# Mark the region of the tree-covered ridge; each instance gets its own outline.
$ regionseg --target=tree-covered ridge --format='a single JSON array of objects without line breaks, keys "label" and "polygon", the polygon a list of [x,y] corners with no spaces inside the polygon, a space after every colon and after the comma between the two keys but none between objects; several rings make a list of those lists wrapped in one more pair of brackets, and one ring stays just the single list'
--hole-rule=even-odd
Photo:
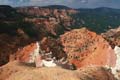
[{"label": "tree-covered ridge", "polygon": [[120,9],[115,9],[103,7],[99,8],[91,9],[76,9],[80,12],[79,13],[71,15],[76,21],[76,24],[75,25],[80,27],[84,26],[90,29],[91,30],[92,30],[98,33],[104,32],[111,28],[115,28],[119,26],[120,24]]},{"label": "tree-covered ridge", "polygon": [[1,5],[0,8],[0,33],[6,33],[10,35],[17,35],[17,31],[18,29],[22,29],[25,33],[31,36],[32,36],[36,33],[35,32],[33,28],[33,24],[28,22],[25,22],[24,19],[25,16],[22,14],[17,12],[15,8],[13,8],[10,6],[5,5]]}]

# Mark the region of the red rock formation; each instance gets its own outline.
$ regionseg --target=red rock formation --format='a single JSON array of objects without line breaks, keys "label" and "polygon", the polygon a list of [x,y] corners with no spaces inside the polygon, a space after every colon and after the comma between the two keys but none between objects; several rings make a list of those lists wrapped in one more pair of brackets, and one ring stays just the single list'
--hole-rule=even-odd
[{"label": "red rock formation", "polygon": [[26,46],[21,49],[18,50],[16,54],[17,61],[18,60],[21,62],[29,62],[30,60],[30,56],[34,51],[37,47],[36,43],[31,43],[31,44]]},{"label": "red rock formation", "polygon": [[54,39],[47,37],[49,38],[45,37],[41,40],[41,49],[45,51],[47,53],[51,51],[54,58],[55,57],[58,59],[60,59],[64,57],[65,59],[67,56],[63,50],[61,45],[60,42]]},{"label": "red rock formation", "polygon": [[47,8],[33,7],[27,7],[23,8],[19,8],[18,11],[18,12],[22,12],[21,13],[34,16],[34,18],[25,18],[25,21],[30,22],[32,22],[36,24],[36,26],[34,27],[38,28],[36,29],[42,32],[43,33],[45,32],[49,35],[50,34],[54,36],[57,36],[62,33],[67,30],[70,30],[70,26],[74,25],[75,22],[74,21],[72,18],[72,17],[69,16],[69,14],[73,14],[77,13],[77,11],[72,9],[67,10],[65,9],[51,9]]},{"label": "red rock formation", "polygon": [[[54,39],[45,37],[41,40],[40,45],[40,50],[45,52],[44,53],[44,54],[47,53],[52,52],[52,57],[56,57],[56,59],[60,59],[64,57],[65,59],[67,56],[62,49],[63,48],[59,45],[61,44]],[[36,43],[32,43],[26,46],[21,49],[19,49],[16,53],[17,60],[19,60],[21,62],[29,62],[30,60],[30,55],[34,54],[34,51],[37,47]]]},{"label": "red rock formation", "polygon": [[84,29],[76,29],[69,32],[67,32],[60,37],[61,42],[64,48],[64,51],[67,53],[69,61],[74,64],[78,67],[90,66],[93,65],[104,66],[106,65],[114,67],[113,66],[115,65],[116,57],[114,53],[114,52],[110,46],[104,38],[102,38],[102,36],[96,34],[96,33],[86,30],[88,29],[82,28]]},{"label": "red rock formation", "polygon": [[[60,43],[59,41],[52,38],[48,37],[43,38],[40,43],[41,49],[45,51],[47,53],[51,51],[52,52],[52,56],[58,58],[56,59],[61,59],[63,57],[67,58],[70,62],[71,63],[75,64],[78,68],[81,67],[89,66],[94,65],[101,66],[105,66],[107,65],[112,67],[114,66],[116,61],[116,57],[113,50],[112,50],[110,46],[104,38],[102,38],[102,36],[96,34],[96,33],[86,30],[88,29],[82,28],[84,29],[76,29],[69,32],[67,32],[60,37]],[[20,54],[18,56],[19,60],[25,62],[29,61],[29,56],[35,49],[37,44],[33,43],[29,45],[24,47],[24,48],[16,53]],[[67,53],[67,57],[66,55],[65,53]]]},{"label": "red rock formation", "polygon": [[16,53],[17,49],[26,45],[34,41],[32,39],[28,39],[24,37],[26,36],[20,36],[22,35],[17,36],[13,36],[6,34],[0,34],[0,66],[4,65],[5,64],[10,61],[12,61],[16,58],[14,58],[14,54]]},{"label": "red rock formation", "polygon": [[38,7],[25,7],[23,8],[18,8],[17,11],[23,13],[27,14],[28,15],[41,16],[48,16],[52,14],[53,15],[56,17],[57,17],[61,14],[62,15],[72,14],[76,14],[78,12],[76,10],[72,9],[51,9],[48,7],[44,8]]}]

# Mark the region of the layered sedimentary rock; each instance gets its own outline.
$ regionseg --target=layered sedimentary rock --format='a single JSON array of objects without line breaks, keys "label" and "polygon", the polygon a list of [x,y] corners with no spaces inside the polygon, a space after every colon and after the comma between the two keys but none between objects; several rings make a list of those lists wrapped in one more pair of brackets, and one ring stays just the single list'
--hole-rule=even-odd
[{"label": "layered sedimentary rock", "polygon": [[46,7],[34,7],[30,6],[32,7],[21,7],[17,8],[17,11],[23,13],[24,13],[28,15],[35,16],[47,16],[54,15],[55,17],[59,17],[59,15],[62,15],[73,14],[77,13],[77,11],[71,8],[67,9],[63,8],[63,9],[54,8],[50,8],[50,6]]},{"label": "layered sedimentary rock", "polygon": [[[45,53],[44,54],[51,52],[52,52],[52,57],[54,57],[58,60],[62,58],[63,58],[69,61],[69,62],[74,64],[77,68],[89,66],[95,66],[93,65],[101,66],[105,66],[114,67],[116,62],[116,56],[110,45],[108,43],[102,36],[96,34],[96,33],[86,30],[88,29],[83,28],[81,29],[77,29],[67,32],[61,36],[59,40],[55,40],[55,39],[49,37],[45,37],[41,40],[39,45],[41,50]],[[19,55],[23,55],[19,57],[22,59],[21,60],[25,61],[29,60],[29,55],[34,53],[35,48],[36,44],[35,43],[30,45],[29,45],[23,48],[20,52],[18,50]]]},{"label": "layered sedimentary rock", "polygon": [[67,32],[60,37],[60,40],[64,48],[64,50],[67,54],[68,56],[68,60],[72,63],[76,65],[78,67],[93,66],[93,65],[102,66],[107,66],[105,65],[112,67],[114,67],[116,59],[115,53],[114,52],[108,43],[103,37],[102,39],[102,36],[96,34],[96,33],[89,31],[85,28],[81,28],[83,29],[76,29],[69,32]]},{"label": "layered sedimentary rock", "polygon": [[36,43],[32,43],[20,49],[16,52],[16,56],[17,60],[21,61],[20,62],[33,63],[35,62],[35,57],[39,56],[39,45],[37,41]]},{"label": "layered sedimentary rock", "polygon": [[[69,16],[72,14],[76,14],[77,12],[76,10],[72,9],[56,9],[54,8],[52,9],[48,7],[43,8],[41,7],[26,7],[22,8],[18,8],[17,11],[26,15],[27,15],[24,20],[28,22],[31,22],[35,24],[35,28],[41,32],[42,35],[43,33],[48,35],[57,36],[63,33],[65,32],[63,31],[70,30],[70,26],[74,26],[73,25],[75,22],[75,20],[71,19],[73,18]],[[34,17],[29,17],[29,16],[33,16]]]},{"label": "layered sedimentary rock", "polygon": [[[44,62],[48,62],[44,60],[49,59],[50,59],[49,56],[51,56],[51,59],[54,58],[57,60],[59,60],[63,58],[64,59],[68,58],[67,57],[67,56],[63,50],[62,51],[62,47],[61,47],[59,42],[57,42],[57,40],[50,38],[45,37],[45,38],[42,39],[41,42],[32,43],[28,45],[23,47],[24,48],[18,49],[17,53],[16,51],[16,56],[17,60],[21,61],[19,62],[30,63],[36,63],[36,67],[40,67],[40,64],[41,66]],[[49,54],[51,55],[48,55]]]}]

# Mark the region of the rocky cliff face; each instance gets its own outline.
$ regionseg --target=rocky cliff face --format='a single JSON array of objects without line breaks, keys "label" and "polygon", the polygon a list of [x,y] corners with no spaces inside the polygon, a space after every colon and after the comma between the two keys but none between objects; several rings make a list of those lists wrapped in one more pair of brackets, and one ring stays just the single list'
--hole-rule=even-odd
[{"label": "rocky cliff face", "polygon": [[[52,52],[52,57],[54,57],[58,60],[64,57],[65,58],[67,58],[67,56],[63,50],[61,44],[60,45],[59,41],[55,40],[56,39],[44,37],[39,43],[39,47],[40,45],[39,50],[39,54],[44,54]],[[17,60],[19,60],[21,62],[29,62],[30,60],[30,55],[34,55],[35,49],[37,48],[37,44],[36,43],[33,43],[29,44],[20,49],[16,52],[16,56]]]},{"label": "rocky cliff face", "polygon": [[81,29],[76,29],[69,32],[64,33],[66,34],[61,35],[60,39],[62,44],[64,48],[64,51],[67,53],[69,61],[76,65],[78,67],[90,66],[93,65],[104,66],[106,65],[114,67],[113,66],[115,65],[116,57],[114,52],[108,43],[103,37],[102,39],[102,36],[96,34],[96,33],[86,30],[88,29],[83,28]]},{"label": "rocky cliff face", "polygon": [[[29,15],[34,16],[33,18],[29,18],[29,16],[28,15],[25,19],[24,16],[17,12],[16,11],[15,9],[9,6],[0,6],[0,26],[1,24],[0,31],[0,39],[1,37],[0,44],[0,66],[7,63],[9,61],[9,57],[10,55],[10,60],[14,59],[13,58],[12,54],[17,53],[15,52],[19,49],[17,48],[22,48],[28,45],[29,45],[35,41],[33,40],[43,40],[41,39],[47,36],[56,36],[61,33],[64,32],[65,28],[66,27],[72,24],[72,20],[68,15],[68,14],[72,14],[77,12],[73,10],[63,10],[65,9],[60,10],[56,9],[42,8],[37,8],[33,7],[29,8],[22,8],[18,9],[22,13]],[[51,49],[51,51],[55,53],[54,56],[58,56],[58,52],[60,53],[64,53],[64,52],[59,50],[59,48],[58,44],[56,40],[46,39],[48,40],[42,41],[43,43],[41,45],[43,49],[45,49],[44,46],[45,45]],[[39,18],[34,15],[37,15],[41,18]],[[57,46],[58,47],[53,47],[53,46]],[[50,44],[53,43],[53,45]],[[35,34],[37,35],[32,35]],[[38,35],[40,36],[35,36]],[[54,45],[55,44],[57,45]]]},{"label": "rocky cliff face", "polygon": [[[0,80],[4,80],[8,77],[8,80],[13,80],[13,78],[17,79],[15,80],[22,79],[18,77],[23,77],[23,80],[34,78],[33,80],[42,79],[48,79],[52,80],[57,78],[65,80],[69,79],[68,76],[69,74],[71,80],[90,80],[88,79],[95,80],[114,80],[113,75],[107,70],[100,67],[101,68],[88,68],[88,66],[104,66],[114,67],[115,65],[116,60],[116,56],[109,43],[113,46],[115,45],[119,46],[120,45],[120,41],[119,36],[120,32],[119,28],[111,30],[106,33],[102,34],[102,36],[88,30],[84,28],[80,29],[76,29],[72,30],[70,26],[74,25],[74,21],[69,15],[78,13],[76,11],[72,9],[59,9],[43,7],[42,8],[38,7],[31,7],[17,8],[18,12],[22,13],[22,19],[21,16],[19,20],[19,14],[13,9],[9,6],[0,6],[0,26],[1,24],[0,31],[0,66],[5,64],[9,62],[7,65],[0,67]],[[36,41],[40,42],[39,46],[41,47],[39,49],[45,53],[53,52],[52,53],[52,57],[56,57],[57,60],[63,58],[70,63],[74,64],[77,68],[78,70],[74,72],[57,68],[50,69],[46,68],[40,69],[33,69],[33,67],[29,65],[22,64],[18,62],[12,62],[16,59],[22,62],[29,62],[31,57],[30,56],[31,54],[35,52],[36,48],[37,48]],[[86,67],[81,69],[79,73],[78,69],[82,67]],[[47,75],[49,77],[43,76],[40,74],[43,73],[43,75]],[[38,70],[42,70],[42,72],[38,72]],[[36,78],[37,74],[38,75],[40,76]],[[36,34],[40,36],[33,35]],[[27,73],[25,74],[20,74],[22,73]],[[53,74],[50,73],[53,71]],[[35,73],[36,74],[32,74],[30,73]],[[5,13],[4,9],[6,9]],[[67,72],[64,74],[62,73]],[[58,36],[61,35],[60,37]],[[50,74],[45,74],[48,73]]]},{"label": "rocky cliff face", "polygon": [[109,42],[113,49],[115,46],[120,46],[120,27],[119,27],[115,29],[111,29],[106,32],[107,33],[102,33],[101,35]]},{"label": "rocky cliff face", "polygon": [[32,43],[28,45],[23,47],[24,48],[19,49],[16,53],[16,59],[21,62],[32,63],[34,63],[34,57],[36,56],[32,57],[32,55],[36,54],[34,53],[37,48],[37,44],[36,43]]},{"label": "rocky cliff face", "polygon": [[31,23],[27,23],[24,21],[22,20],[24,19],[23,16],[24,15],[22,15],[15,10],[16,9],[6,5],[0,5],[0,66],[6,64],[8,61],[9,63],[9,57],[10,55],[10,60],[14,59],[13,58],[13,54],[15,54],[18,49],[18,48],[25,47],[23,46],[30,44],[28,43],[34,42],[35,38],[29,36],[33,33],[38,32],[36,31],[32,28],[30,27],[32,27]]},{"label": "rocky cliff face", "polygon": [[6,64],[8,62],[10,61],[8,60],[14,60],[15,57],[11,56],[13,55],[17,52],[15,51],[18,51],[18,49],[24,47],[24,46],[29,44],[30,43],[34,41],[34,40],[31,39],[30,41],[28,37],[27,39],[22,36],[11,36],[7,34],[0,34],[0,66]]},{"label": "rocky cliff face", "polygon": [[24,15],[28,15],[27,16],[25,19],[25,21],[30,22],[32,22],[37,25],[35,26],[36,28],[44,33],[48,34],[49,35],[57,36],[63,33],[65,32],[63,31],[70,30],[70,26],[73,26],[74,22],[74,21],[69,15],[78,13],[77,12],[76,10],[72,9],[56,9],[54,8],[52,9],[48,7],[43,7],[45,8],[39,7],[25,7],[23,8],[18,8],[17,11],[24,14]]},{"label": "rocky cliff face", "polygon": [[[81,28],[83,29],[77,29],[67,32],[59,37],[61,38],[57,40],[49,37],[44,37],[40,42],[40,47],[45,53],[52,52],[52,56],[55,57],[57,58],[55,59],[60,59],[64,57],[67,60],[71,63],[76,64],[74,65],[78,68],[83,67],[96,65],[99,66],[105,66],[114,67],[116,62],[116,56],[113,50],[109,44],[102,36],[98,35],[95,33],[90,31],[85,28]],[[24,47],[21,51],[25,52],[21,58],[24,58],[25,56],[25,55],[29,54],[34,51],[34,46],[30,45],[26,46],[24,50]]]},{"label": "rocky cliff face", "polygon": [[52,16],[59,17],[60,15],[64,15],[77,13],[77,11],[73,9],[69,8],[70,9],[61,8],[63,9],[54,8],[50,8],[49,6],[47,7],[23,7],[17,8],[17,11],[23,13],[27,15],[35,16],[39,16],[37,17],[42,16]]},{"label": "rocky cliff face", "polygon": [[53,57],[56,57],[56,59],[60,59],[64,57],[65,58],[67,58],[67,56],[63,50],[61,43],[60,44],[59,40],[56,40],[52,38],[47,37],[49,38],[45,37],[41,40],[41,49],[45,51],[47,53],[51,51],[53,53]]}]

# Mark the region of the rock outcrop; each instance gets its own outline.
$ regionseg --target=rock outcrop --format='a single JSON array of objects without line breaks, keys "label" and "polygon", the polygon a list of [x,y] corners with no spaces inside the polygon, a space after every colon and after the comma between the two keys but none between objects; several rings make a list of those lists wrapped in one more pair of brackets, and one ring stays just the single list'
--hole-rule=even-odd
[{"label": "rock outcrop", "polygon": [[[57,36],[63,33],[65,32],[63,31],[70,30],[70,26],[73,26],[74,22],[74,20],[69,16],[72,14],[76,14],[77,12],[76,10],[72,9],[56,9],[54,8],[52,9],[48,7],[43,7],[45,8],[41,7],[25,7],[21,8],[18,8],[17,11],[24,14],[24,15],[28,15],[27,16],[25,19],[25,21],[34,23],[35,25],[36,23],[35,28],[36,28],[43,33],[47,34],[48,35]],[[31,16],[33,17],[28,17]]]},{"label": "rock outcrop", "polygon": [[[25,46],[17,51],[16,54],[16,59],[21,62],[28,63],[35,63],[37,68],[38,65],[42,65],[40,64],[45,62],[45,59],[50,59],[49,56],[51,56],[51,60],[53,58],[55,58],[56,62],[57,60],[64,59],[64,61],[67,57],[67,56],[60,45],[60,43],[56,40],[52,38],[46,37],[44,38],[39,42],[33,43],[32,43],[26,46]],[[48,55],[49,54],[51,55]]]},{"label": "rock outcrop", "polygon": [[83,29],[76,29],[69,32],[64,33],[66,34],[61,35],[60,39],[62,46],[63,44],[64,50],[67,54],[68,55],[68,59],[71,63],[75,64],[78,68],[80,67],[91,66],[95,65],[100,66],[104,66],[109,65],[107,66],[113,67],[115,66],[116,58],[114,51],[112,49],[108,43],[104,38],[101,37],[103,36],[98,35],[95,33],[90,31],[85,28],[81,28]]},{"label": "rock outcrop", "polygon": [[73,71],[64,69],[59,67],[51,68],[36,68],[27,66],[23,64],[18,63],[17,61],[13,61],[15,62],[11,62],[7,64],[2,67],[0,67],[0,80],[41,80],[39,79],[44,80],[55,80],[53,79],[62,80],[60,79],[65,80],[115,80],[114,76],[111,73],[111,72],[104,68],[100,67],[91,67],[83,68],[79,70]]},{"label": "rock outcrop", "polygon": [[120,27],[119,27],[115,29],[111,29],[106,32],[107,33],[102,33],[101,35],[107,40],[112,47],[113,48],[116,46],[120,46]]},{"label": "rock outcrop", "polygon": [[5,64],[10,61],[13,61],[15,58],[15,56],[14,56],[16,52],[18,49],[19,48],[24,47],[24,46],[29,44],[30,43],[34,41],[31,39],[32,40],[26,39],[22,36],[13,36],[6,34],[0,34],[0,66],[4,65]]},{"label": "rock outcrop", "polygon": [[[77,29],[67,32],[61,36],[59,40],[55,40],[55,39],[49,37],[45,37],[41,40],[39,45],[41,49],[44,53],[45,54],[51,52],[52,52],[52,57],[54,57],[58,60],[63,58],[73,64],[78,68],[82,67],[93,66],[97,65],[98,66],[105,66],[114,67],[116,63],[116,56],[110,45],[108,43],[102,36],[98,35],[95,33],[90,31],[85,28],[81,28],[83,29]],[[18,51],[19,55],[23,55],[19,57],[22,59],[19,61],[26,61],[31,59],[28,59],[30,54],[33,54],[36,46],[37,45],[33,43],[23,48],[22,50]]]},{"label": "rock outcrop", "polygon": [[30,63],[34,63],[35,61],[35,59],[38,55],[39,57],[39,46],[38,42],[34,43],[31,43],[31,44],[24,47],[20,49],[16,52],[16,56],[17,60],[19,60],[21,62]]},{"label": "rock outcrop", "polygon": [[36,35],[34,39],[33,38],[32,36],[30,39],[30,36],[34,34],[31,33],[35,33],[38,31],[34,31],[33,27],[32,29],[32,24],[24,22],[23,19],[24,18],[23,15],[20,14],[16,12],[16,9],[6,5],[0,5],[0,66],[1,66],[7,63],[8,61],[9,63],[9,57],[11,62],[12,61],[14,60],[14,54],[16,53],[17,49],[25,46],[26,45],[27,45],[32,42],[36,39]]},{"label": "rock outcrop", "polygon": [[67,56],[63,50],[63,48],[61,47],[63,47],[60,42],[60,41],[49,37],[45,37],[41,40],[40,44],[41,42],[40,46],[41,44],[41,49],[45,51],[46,53],[51,52],[52,52],[52,55],[54,58],[55,56],[57,60],[62,58],[64,58],[62,57],[67,58]]},{"label": "rock outcrop", "polygon": [[50,8],[49,6],[47,7],[36,7],[30,6],[32,7],[21,7],[17,8],[17,12],[21,12],[21,13],[33,16],[47,16],[54,15],[55,17],[59,17],[59,15],[62,15],[73,14],[77,13],[77,10],[71,8],[67,9],[62,8],[64,9],[60,9],[53,7],[55,8]]}]

